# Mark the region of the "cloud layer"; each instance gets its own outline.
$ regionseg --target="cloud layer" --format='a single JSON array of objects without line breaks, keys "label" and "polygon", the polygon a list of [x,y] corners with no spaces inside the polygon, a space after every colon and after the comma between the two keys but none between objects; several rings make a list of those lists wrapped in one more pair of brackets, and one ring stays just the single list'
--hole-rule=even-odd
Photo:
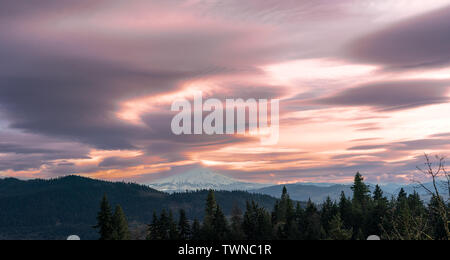
[{"label": "cloud layer", "polygon": [[[205,1],[201,0],[133,1],[41,0],[38,5],[21,1],[3,0],[0,12],[0,129],[0,175],[27,178],[41,177],[46,178],[69,174],[76,174],[105,179],[124,179],[145,182],[201,165],[247,181],[272,182],[317,181],[348,181],[356,170],[366,171],[370,179],[378,181],[401,181],[423,151],[445,153],[448,149],[448,102],[450,47],[449,26],[450,2],[443,0],[425,2],[413,0],[405,5],[393,0],[383,2],[342,0],[336,1]],[[191,99],[195,90],[202,90],[207,98],[250,98],[281,99],[281,143],[272,147],[261,147],[258,138],[234,135],[216,136],[174,136],[170,130],[170,122],[174,114],[170,110],[171,103],[179,97]]]}]

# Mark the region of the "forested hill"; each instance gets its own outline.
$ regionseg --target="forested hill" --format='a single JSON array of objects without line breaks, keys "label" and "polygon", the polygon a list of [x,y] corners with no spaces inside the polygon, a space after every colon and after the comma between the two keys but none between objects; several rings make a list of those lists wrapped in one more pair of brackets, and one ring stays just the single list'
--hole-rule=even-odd
[{"label": "forested hill", "polygon": [[[153,211],[160,212],[164,209],[172,209],[175,213],[180,209],[185,209],[188,217],[202,219],[204,214],[204,206],[208,191],[202,191],[172,194],[163,193],[142,185],[118,182],[109,182],[74,176],[67,177],[50,180],[34,180],[24,181],[10,178],[6,179],[0,179],[0,239],[63,239],[69,235],[74,234],[80,235],[84,239],[96,239],[99,234],[92,228],[96,223],[96,217],[102,197],[105,193],[112,205],[121,204],[130,223],[149,224],[152,219]],[[233,206],[237,205],[244,210],[246,200],[254,200],[262,206],[270,210],[274,206],[276,199],[266,195],[251,194],[246,192],[216,192],[217,200],[227,215],[231,213]]]}]

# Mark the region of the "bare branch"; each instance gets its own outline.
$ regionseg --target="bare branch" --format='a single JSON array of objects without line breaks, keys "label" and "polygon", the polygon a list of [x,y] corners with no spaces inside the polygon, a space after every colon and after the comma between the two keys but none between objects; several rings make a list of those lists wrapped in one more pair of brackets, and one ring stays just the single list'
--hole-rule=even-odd
[{"label": "bare branch", "polygon": [[[437,182],[439,181],[439,176],[444,175],[447,179],[447,184],[450,188],[450,180],[447,172],[445,169],[445,157],[436,156],[436,160],[438,161],[438,165],[436,169],[433,166],[433,162],[431,161],[429,156],[425,153],[424,155],[426,160],[425,164],[426,168],[425,170],[419,167],[416,168],[428,177],[432,178],[432,182],[434,191],[425,186],[422,182],[418,181],[413,181],[421,187],[427,191],[431,196],[437,200],[438,206],[432,209],[437,212],[440,216],[444,224],[444,226],[448,239],[450,239],[450,234],[448,217],[447,206],[443,200],[440,194]],[[450,190],[449,193],[450,196]]]}]

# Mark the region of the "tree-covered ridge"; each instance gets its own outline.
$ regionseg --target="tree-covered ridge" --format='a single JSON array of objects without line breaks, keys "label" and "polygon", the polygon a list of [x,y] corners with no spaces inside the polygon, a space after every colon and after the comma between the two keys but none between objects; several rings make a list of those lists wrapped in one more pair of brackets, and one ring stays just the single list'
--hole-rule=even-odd
[{"label": "tree-covered ridge", "polygon": [[[153,212],[159,214],[165,209],[177,212],[181,209],[185,210],[187,216],[191,218],[204,219],[203,202],[208,195],[208,191],[199,191],[186,193],[170,194],[157,191],[146,186],[130,183],[104,181],[74,176],[68,176],[62,178],[47,180],[34,180],[24,181],[12,178],[0,179],[0,239],[65,239],[68,235],[77,234],[83,239],[98,239],[98,234],[92,227],[96,225],[96,219],[99,206],[99,199],[106,194],[113,212],[115,205],[120,205],[127,216],[130,231],[138,230],[152,219]],[[245,200],[255,200],[268,209],[272,208],[276,199],[269,196],[237,191],[235,192],[216,192],[217,199],[226,214],[230,215],[234,204],[238,204],[240,208],[245,209]]]},{"label": "tree-covered ridge", "polygon": [[[173,212],[164,210],[159,216],[155,213],[148,227],[146,236],[148,240],[313,240],[364,240],[371,235],[376,235],[386,240],[448,240],[450,236],[448,232],[448,221],[449,203],[445,204],[437,193],[427,205],[423,202],[418,193],[407,195],[403,188],[396,197],[386,198],[378,185],[372,194],[361,175],[357,173],[352,187],[353,195],[352,200],[343,193],[338,203],[328,198],[323,204],[317,205],[309,200],[305,208],[290,199],[287,189],[283,189],[281,199],[276,202],[271,212],[260,206],[254,201],[247,201],[244,214],[237,206],[232,212],[232,216],[226,217],[216,200],[214,191],[209,191],[205,206],[205,217],[202,224],[197,219],[191,223],[187,220],[185,212],[181,209],[179,221],[175,220]],[[440,210],[444,207],[444,213]]]}]

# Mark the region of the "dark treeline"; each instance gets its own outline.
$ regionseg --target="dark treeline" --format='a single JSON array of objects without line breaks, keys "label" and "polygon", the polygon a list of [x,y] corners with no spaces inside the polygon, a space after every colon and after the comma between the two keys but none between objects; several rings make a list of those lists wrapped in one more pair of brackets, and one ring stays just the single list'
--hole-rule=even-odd
[{"label": "dark treeline", "polygon": [[[357,172],[352,188],[353,194],[352,200],[342,193],[340,200],[336,202],[328,198],[324,203],[317,205],[310,201],[303,207],[297,202],[291,200],[285,187],[282,193],[281,199],[277,201],[271,213],[253,201],[248,201],[244,213],[236,206],[233,210],[231,216],[225,216],[220,206],[216,201],[214,191],[210,191],[205,205],[205,217],[202,222],[196,220],[190,222],[184,210],[180,210],[176,220],[172,211],[163,210],[161,214],[153,214],[153,221],[148,225],[147,240],[364,240],[370,235],[377,235],[386,240],[449,240],[448,221],[449,204],[444,202],[443,198],[438,195],[432,197],[431,201],[427,205],[422,201],[418,193],[407,195],[403,188],[396,197],[387,198],[378,185],[372,194],[362,176]],[[105,198],[104,198],[98,218],[101,239],[128,239],[125,216],[113,216]]]}]

